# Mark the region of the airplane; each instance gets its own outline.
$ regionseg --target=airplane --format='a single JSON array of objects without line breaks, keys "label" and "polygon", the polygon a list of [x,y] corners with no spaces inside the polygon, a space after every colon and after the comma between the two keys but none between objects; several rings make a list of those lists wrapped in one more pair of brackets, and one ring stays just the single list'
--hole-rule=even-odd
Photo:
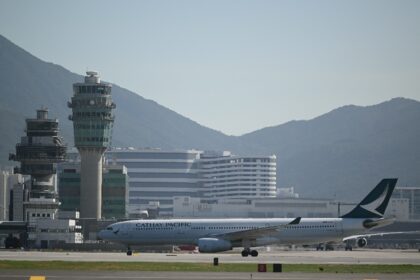
[{"label": "airplane", "polygon": [[[273,244],[286,245],[307,245],[334,242],[342,242],[346,237],[363,234],[374,228],[381,227],[393,223],[394,219],[387,219],[383,216],[398,179],[382,179],[378,185],[353,209],[348,213],[338,218],[250,218],[194,219],[146,220],[133,220],[118,222],[110,225],[98,233],[99,238],[106,241],[121,243],[127,246],[127,255],[132,255],[131,245],[196,245],[200,253],[211,253],[231,250],[235,247],[243,247],[241,254],[244,257],[250,256],[254,257],[258,256],[258,251],[251,248]],[[355,243],[363,245],[363,241]]]}]

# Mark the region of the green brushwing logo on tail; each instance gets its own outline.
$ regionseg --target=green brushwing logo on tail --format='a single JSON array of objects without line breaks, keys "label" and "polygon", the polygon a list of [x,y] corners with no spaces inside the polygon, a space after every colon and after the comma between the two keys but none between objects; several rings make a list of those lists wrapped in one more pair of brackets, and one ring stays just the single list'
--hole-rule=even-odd
[{"label": "green brushwing logo on tail", "polygon": [[397,181],[396,177],[391,179],[384,179],[363,199],[353,210],[346,214],[341,217],[343,218],[381,218],[384,214]]}]

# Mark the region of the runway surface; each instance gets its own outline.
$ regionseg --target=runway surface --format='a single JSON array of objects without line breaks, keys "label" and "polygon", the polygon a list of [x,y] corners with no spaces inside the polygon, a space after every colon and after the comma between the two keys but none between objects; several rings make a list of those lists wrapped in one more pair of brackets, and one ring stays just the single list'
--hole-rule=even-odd
[{"label": "runway surface", "polygon": [[218,257],[220,263],[276,263],[291,264],[295,263],[336,264],[413,264],[420,265],[420,253],[416,250],[379,250],[375,251],[371,250],[345,251],[291,251],[261,252],[258,257],[241,257],[239,252],[212,254],[186,253],[163,254],[161,253],[136,253],[132,256],[128,256],[122,252],[117,253],[101,252],[52,252],[30,251],[18,251],[0,250],[0,260],[21,260],[44,261],[58,260],[65,261],[82,261],[87,262],[91,261],[112,262],[197,262],[205,263],[208,262],[213,262],[213,258]]},{"label": "runway surface", "polygon": [[[341,280],[396,280],[396,274],[346,274],[324,273],[217,273],[177,272],[123,272],[101,271],[88,272],[66,271],[39,271],[35,272],[27,271],[3,270],[0,275],[0,280],[6,279],[15,280],[28,280],[32,276],[43,276],[45,280],[55,279],[66,280],[82,279],[83,280],[108,279],[125,280],[134,279],[173,280],[188,280],[192,279],[209,280],[220,280],[224,279],[228,280],[245,279],[254,279],[269,280],[273,279],[294,280],[319,280],[323,279],[330,280],[336,279]],[[419,274],[398,274],[398,279],[410,280],[419,279]]]}]

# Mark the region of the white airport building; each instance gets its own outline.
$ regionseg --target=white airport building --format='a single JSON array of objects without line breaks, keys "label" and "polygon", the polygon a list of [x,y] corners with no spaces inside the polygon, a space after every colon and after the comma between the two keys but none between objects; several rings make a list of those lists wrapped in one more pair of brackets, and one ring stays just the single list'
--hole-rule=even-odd
[{"label": "white airport building", "polygon": [[81,232],[81,226],[77,225],[75,219],[59,219],[43,218],[39,218],[36,222],[29,227],[28,232],[28,239],[31,245],[32,246],[38,248],[47,248],[62,243],[74,243],[78,244],[83,243],[83,236]]},{"label": "white airport building", "polygon": [[227,152],[220,153],[208,152],[201,154],[200,163],[200,173],[202,178],[203,192],[204,197],[211,198],[253,198],[276,197],[276,155],[261,157],[251,157],[235,156]]},{"label": "white airport building", "polygon": [[115,162],[126,167],[129,179],[129,201],[127,210],[130,217],[136,217],[145,210],[153,211],[159,208],[159,216],[166,217],[172,216],[173,208],[173,196],[188,196],[195,197],[199,195],[200,187],[198,161],[200,157],[200,151],[193,150],[167,151],[169,150],[151,149],[116,148],[106,152],[105,156],[109,163]]},{"label": "white airport building", "polygon": [[106,152],[105,157],[109,163],[114,162],[127,167],[129,179],[129,200],[128,213],[130,217],[138,217],[146,210],[153,212],[158,210],[160,217],[172,217],[174,213],[174,197],[185,197],[215,199],[221,198],[236,199],[276,197],[276,156],[245,157],[233,155],[229,152],[206,152],[195,150],[171,150],[151,149],[115,148]]},{"label": "white airport building", "polygon": [[274,198],[234,199],[206,200],[201,198],[183,197],[174,197],[174,217],[181,218],[242,218],[246,217],[255,218],[284,218],[307,217],[336,217],[338,212],[338,208],[337,204],[330,200],[312,199]]},{"label": "white airport building", "polygon": [[[403,213],[403,211],[408,211],[408,220],[420,220],[420,187],[396,187],[392,196],[394,200],[398,201],[400,206],[397,206],[398,210],[394,210]],[[406,203],[409,206],[405,206]]]},{"label": "white airport building", "polygon": [[[201,198],[183,197],[174,197],[174,205],[173,216],[177,218],[274,218],[287,218],[304,217],[308,218],[319,217],[327,218],[338,217],[348,212],[357,205],[354,203],[342,203],[328,199],[288,198],[283,197],[271,198],[237,199],[227,199],[209,200]],[[385,214],[386,217],[394,217],[399,221],[409,221],[408,208],[408,200],[396,199],[392,198]]]}]

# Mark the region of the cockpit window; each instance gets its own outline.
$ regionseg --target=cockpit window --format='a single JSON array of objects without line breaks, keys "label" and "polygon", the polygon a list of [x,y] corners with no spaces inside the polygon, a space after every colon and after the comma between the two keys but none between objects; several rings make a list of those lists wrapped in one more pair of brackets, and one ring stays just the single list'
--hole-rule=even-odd
[{"label": "cockpit window", "polygon": [[107,227],[106,230],[113,230],[113,228],[111,227]]}]

